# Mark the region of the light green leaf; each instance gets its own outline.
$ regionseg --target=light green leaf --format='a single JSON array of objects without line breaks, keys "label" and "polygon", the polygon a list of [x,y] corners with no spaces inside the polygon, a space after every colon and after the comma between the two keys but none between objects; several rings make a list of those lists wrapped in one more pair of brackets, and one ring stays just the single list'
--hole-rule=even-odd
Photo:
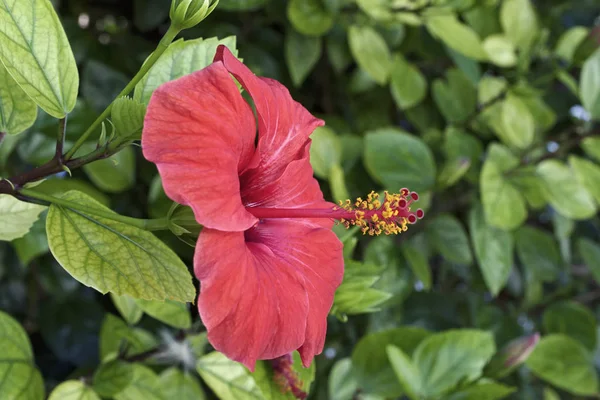
[{"label": "light green leaf", "polygon": [[500,8],[500,21],[505,34],[518,49],[529,49],[532,44],[537,37],[538,33],[538,23],[534,7],[529,0],[504,0]]},{"label": "light green leaf", "polygon": [[542,338],[526,363],[535,375],[557,387],[577,395],[592,395],[598,393],[598,379],[591,356],[584,346],[570,337],[559,334],[554,334]]},{"label": "light green leaf", "polygon": [[218,45],[222,44],[229,48],[235,56],[237,55],[235,35],[219,40],[215,38],[189,40],[185,41],[181,39],[171,44],[165,52],[136,86],[133,99],[140,103],[147,104],[154,90],[164,83],[178,78],[204,68],[211,64],[217,49]]},{"label": "light green leaf", "polygon": [[386,350],[386,345],[393,345],[399,348],[409,357],[421,342],[431,334],[427,330],[415,327],[401,327],[369,334],[362,337],[355,347],[352,354],[352,362],[358,385],[365,393],[376,394],[387,397],[397,397],[401,395],[403,390],[398,381],[396,375],[389,362]]},{"label": "light green leaf", "polygon": [[486,60],[487,56],[480,39],[476,32],[466,25],[460,22],[455,14],[445,14],[443,15],[432,15],[427,18],[425,23],[430,33],[451,48],[471,58],[478,60]]},{"label": "light green leaf", "polygon": [[547,334],[564,334],[578,341],[591,351],[595,351],[597,339],[597,327],[596,318],[593,312],[583,305],[574,301],[562,301],[552,305],[544,312],[543,319],[543,325]]},{"label": "light green leaf", "polygon": [[395,102],[400,109],[408,109],[422,102],[427,94],[427,81],[418,68],[407,61],[401,54],[397,53],[394,56],[391,68],[391,74],[390,89]]},{"label": "light green leaf", "polygon": [[191,326],[191,316],[186,304],[176,301],[167,300],[163,302],[161,301],[152,301],[140,299],[136,299],[137,304],[145,313],[158,320],[176,328],[185,329],[189,329]]},{"label": "light green leaf", "polygon": [[332,15],[325,9],[320,0],[292,0],[288,3],[287,12],[288,18],[293,27],[299,32],[305,35],[314,36],[322,36],[330,30],[334,21]]},{"label": "light green leaf", "polygon": [[166,400],[205,400],[205,395],[196,377],[189,372],[184,372],[175,367],[171,367],[160,374],[159,382]]},{"label": "light green leaf", "polygon": [[263,398],[261,390],[257,385],[251,374],[243,365],[230,360],[224,355],[215,351],[202,357],[197,361],[196,368],[198,372],[204,381],[221,400],[262,400]]},{"label": "light green leaf", "polygon": [[124,390],[114,395],[114,400],[170,400],[163,395],[162,389],[159,378],[151,369],[141,364],[133,364],[133,381]]},{"label": "light green leaf", "polygon": [[342,200],[349,199],[350,197],[345,181],[345,176],[343,168],[337,164],[333,164],[331,167],[328,179],[333,200]]},{"label": "light green leaf", "polygon": [[502,112],[500,132],[501,139],[505,140],[507,144],[512,145],[521,149],[527,149],[532,143],[535,136],[535,121],[526,104],[520,98],[510,93],[502,104]]},{"label": "light green leaf", "polygon": [[581,146],[586,153],[588,155],[593,158],[600,163],[600,137],[587,137],[581,142]]},{"label": "light green leaf", "polygon": [[549,203],[559,212],[566,217],[578,220],[590,218],[596,213],[596,205],[594,199],[576,179],[572,170],[563,163],[556,160],[545,160],[537,166],[537,173],[541,178],[544,184],[544,189]]},{"label": "light green leaf", "polygon": [[584,237],[585,238],[579,238],[577,242],[577,249],[584,262],[588,268],[591,272],[596,282],[600,283],[600,245],[593,241],[589,239]]},{"label": "light green leaf", "polygon": [[312,143],[310,150],[310,162],[316,176],[323,179],[327,179],[329,177],[332,166],[341,164],[342,150],[342,142],[335,132],[330,128],[326,126],[321,127],[317,127],[310,136]]},{"label": "light green leaf", "polygon": [[584,108],[589,112],[592,119],[600,119],[600,49],[598,49],[586,60],[582,67],[580,77],[579,94]]},{"label": "light green leaf", "polygon": [[3,38],[0,48],[0,60],[17,83],[39,107],[54,117],[62,118],[74,108],[76,102],[79,82],[77,66],[67,38],[51,2],[47,0],[22,0],[9,2],[5,0],[0,3],[0,33]]},{"label": "light green leaf", "polygon": [[420,398],[419,396],[422,391],[422,384],[419,370],[416,367],[408,356],[399,348],[393,345],[388,345],[386,349],[388,357],[397,378],[401,385],[404,392],[410,399],[414,400]]},{"label": "light green leaf", "polygon": [[22,237],[14,240],[12,244],[22,265],[26,266],[34,259],[45,254],[49,251],[48,242],[45,230],[45,218],[39,218],[33,225],[29,232]]},{"label": "light green leaf", "polygon": [[510,177],[510,181],[521,193],[531,208],[539,210],[545,207],[548,203],[546,197],[542,180],[535,174],[535,166],[525,166],[519,169],[519,172]]},{"label": "light green leaf", "polygon": [[482,207],[479,205],[472,209],[469,215],[469,226],[472,243],[477,261],[487,287],[495,297],[506,284],[513,266],[513,239],[510,233],[491,226],[486,221]]},{"label": "light green leaf", "polygon": [[535,280],[547,282],[552,282],[557,278],[562,266],[561,263],[561,258],[556,241],[552,235],[539,229],[528,226],[522,226],[515,234],[516,246],[517,254],[522,264],[532,275]]},{"label": "light green leaf", "polygon": [[334,301],[334,309],[336,314],[345,314],[352,315],[377,311],[377,306],[389,299],[392,295],[387,292],[371,288],[380,278],[379,271],[368,268],[368,266],[352,260],[347,260],[345,264],[345,273],[343,282],[336,291]]},{"label": "light green leaf", "polygon": [[0,61],[0,81],[2,84],[0,87],[0,132],[12,135],[18,134],[32,126],[36,119],[37,115],[37,105],[23,90],[11,76]]},{"label": "light green leaf", "polygon": [[0,391],[3,399],[18,400],[43,400],[45,396],[44,384],[40,373],[35,366],[34,358],[30,342],[26,332],[10,315],[0,310],[0,347],[2,351],[0,355],[0,374],[3,378],[0,382]]},{"label": "light green leaf", "polygon": [[[255,381],[259,387],[265,400],[295,400],[299,398],[293,394],[290,390],[284,390],[277,380],[282,378],[282,373],[276,375],[270,361],[259,361],[256,366],[256,370],[252,375]],[[312,382],[314,381],[316,369],[316,364],[314,361],[309,368],[304,368],[298,351],[294,351],[292,357],[291,371],[286,374],[294,374],[296,379],[298,389],[307,394],[309,393]]]},{"label": "light green leaf", "polygon": [[456,217],[449,214],[443,214],[438,216],[434,219],[428,222],[426,228],[426,232],[434,246],[444,258],[451,262],[461,264],[472,264],[472,256],[467,233]]},{"label": "light green leaf", "polygon": [[[50,248],[54,256],[65,269],[78,281],[103,293],[110,291],[120,294],[128,294],[133,297],[151,300],[159,300],[194,301],[195,291],[188,269],[174,252],[151,233],[124,223],[93,216],[52,204],[47,217],[47,232]],[[111,211],[82,193],[72,191],[65,194],[62,198],[88,207],[106,211]]]},{"label": "light green leaf", "polygon": [[106,159],[97,161],[84,165],[83,169],[94,184],[100,189],[106,192],[113,193],[118,193],[129,189],[135,184],[135,155],[133,147],[129,146],[124,148],[112,156]]},{"label": "light green leaf", "polygon": [[497,400],[505,398],[517,390],[516,389],[490,380],[482,380],[481,382],[459,391],[448,397],[447,400]]},{"label": "light green leaf", "polygon": [[589,30],[587,27],[579,26],[575,26],[564,32],[559,39],[554,50],[554,53],[569,63],[571,63],[578,48],[589,34]]},{"label": "light green leaf", "polygon": [[600,204],[600,166],[599,166],[593,162],[583,158],[572,155],[568,159],[569,166],[570,166],[580,184],[593,196],[596,202]]},{"label": "light green leaf", "polygon": [[348,41],[351,52],[359,67],[363,70],[375,81],[381,85],[385,84],[389,78],[392,66],[392,60],[390,51],[387,44],[381,35],[375,30],[368,26],[351,25],[348,31]]},{"label": "light green leaf", "polygon": [[93,388],[101,397],[112,397],[121,392],[128,386],[130,385],[134,378],[134,367],[132,364],[119,360],[114,360],[101,364],[94,374],[93,381]]},{"label": "light green leaf", "polygon": [[121,296],[111,292],[110,295],[113,302],[115,306],[119,312],[127,322],[128,324],[133,325],[137,324],[143,316],[143,311],[137,304],[135,299],[127,295],[121,295]]},{"label": "light green leaf", "polygon": [[333,366],[329,375],[328,384],[328,399],[333,400],[350,400],[355,393],[358,387],[358,385],[352,371],[352,360],[349,358],[344,358],[337,361]]},{"label": "light green leaf", "polygon": [[446,72],[447,81],[440,79],[434,80],[432,87],[432,93],[436,104],[448,122],[463,122],[469,118],[476,110],[477,100],[477,94],[475,88],[461,70],[453,68]]},{"label": "light green leaf", "polygon": [[423,394],[427,397],[436,397],[448,392],[463,380],[467,382],[472,381],[480,377],[484,367],[495,352],[495,346],[493,337],[491,333],[483,331],[463,329],[465,330],[452,330],[431,335],[420,342],[413,356],[413,361],[419,370],[422,381]]},{"label": "light green leaf", "polygon": [[285,60],[293,83],[296,87],[300,86],[315,66],[320,58],[322,50],[321,38],[312,36],[303,35],[298,33],[292,29],[287,29],[285,41]]},{"label": "light green leaf", "polygon": [[134,355],[145,351],[157,345],[156,340],[144,330],[130,327],[121,319],[107,312],[100,331],[100,358],[104,360],[115,355],[119,351],[123,345],[128,346],[127,355]]},{"label": "light green leaf", "polygon": [[390,190],[396,191],[404,187],[418,192],[427,190],[433,187],[435,183],[436,168],[431,150],[419,137],[409,134],[397,128],[382,128],[367,133],[365,137],[364,160],[365,166],[370,175]]},{"label": "light green leaf", "polygon": [[54,389],[50,394],[48,400],[100,400],[100,398],[92,388],[85,385],[85,383],[79,380],[69,380],[64,382],[63,382]]},{"label": "light green leaf", "polygon": [[39,214],[47,207],[21,201],[9,195],[4,194],[0,194],[0,241],[10,241],[22,237],[29,232],[30,229],[38,218]]},{"label": "light green leaf", "polygon": [[517,61],[516,50],[512,42],[510,42],[504,35],[491,35],[486,38],[483,43],[483,47],[490,61],[495,64],[501,67],[513,67]]},{"label": "light green leaf", "polygon": [[140,139],[146,110],[145,104],[143,104],[133,99],[126,97],[121,97],[114,101],[111,111],[111,119],[114,125],[117,135],[122,138],[136,139]]}]

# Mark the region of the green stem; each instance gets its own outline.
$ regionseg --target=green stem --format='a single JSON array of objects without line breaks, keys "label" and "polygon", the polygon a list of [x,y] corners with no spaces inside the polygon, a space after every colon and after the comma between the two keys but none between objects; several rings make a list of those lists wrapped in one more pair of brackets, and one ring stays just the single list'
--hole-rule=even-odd
[{"label": "green stem", "polygon": [[110,210],[104,210],[93,207],[86,206],[78,203],[49,195],[30,189],[20,189],[19,193],[25,196],[57,205],[62,206],[85,213],[123,223],[142,229],[150,231],[164,230],[168,230],[168,221],[166,218],[154,219],[139,219],[120,215]]},{"label": "green stem", "polygon": [[82,135],[65,155],[65,160],[69,160],[101,123],[103,121],[109,116],[115,100],[128,94],[132,91],[137,84],[145,75],[167,49],[181,30],[173,25],[170,25],[167,31],[160,41],[158,46],[148,59],[142,66],[136,75],[103,112]]}]

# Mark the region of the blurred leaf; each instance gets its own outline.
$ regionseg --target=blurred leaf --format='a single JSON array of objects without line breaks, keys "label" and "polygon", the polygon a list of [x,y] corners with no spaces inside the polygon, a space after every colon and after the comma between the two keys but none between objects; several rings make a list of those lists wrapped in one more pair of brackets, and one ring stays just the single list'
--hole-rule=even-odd
[{"label": "blurred leaf", "polygon": [[344,358],[335,362],[330,372],[328,382],[328,399],[333,400],[350,400],[358,388],[358,384],[353,374],[352,367],[352,360],[349,358]]},{"label": "blurred leaf", "polygon": [[5,399],[12,399],[43,400],[45,396],[44,382],[40,373],[36,368],[32,349],[28,336],[24,329],[7,313],[0,311],[0,347],[2,350],[0,357],[0,375],[4,377],[0,382],[0,392]]},{"label": "blurred leaf", "polygon": [[517,390],[516,389],[494,381],[488,380],[482,380],[481,382],[459,391],[449,396],[446,400],[496,400],[505,398]]},{"label": "blurred leaf", "polygon": [[482,207],[477,205],[471,211],[469,215],[469,224],[470,234],[476,259],[480,268],[485,282],[492,295],[496,296],[499,292],[506,284],[513,266],[513,239],[510,233],[491,226],[487,224]]},{"label": "blurred leaf", "polygon": [[138,305],[135,299],[127,295],[123,295],[121,296],[111,292],[110,296],[115,306],[121,315],[126,320],[128,324],[133,325],[137,324],[143,316],[143,311]]},{"label": "blurred leaf", "polygon": [[286,33],[285,46],[285,59],[293,84],[298,87],[302,84],[305,79],[316,65],[320,58],[322,51],[321,38],[303,35],[298,33],[292,29],[288,29]]},{"label": "blurred leaf", "polygon": [[436,168],[431,150],[420,138],[395,128],[382,128],[367,133],[365,137],[364,160],[365,166],[370,175],[390,190],[396,191],[401,188],[406,187],[414,191],[425,191],[433,187],[435,183]]},{"label": "blurred leaf", "polygon": [[124,390],[114,395],[114,400],[168,400],[163,394],[159,378],[150,368],[138,363],[139,364],[133,364],[133,381]]},{"label": "blurred leaf", "polygon": [[[184,301],[193,301],[195,293],[187,267],[171,249],[149,232],[123,223],[99,217],[93,217],[83,213],[58,206],[52,205],[47,217],[47,231],[50,248],[54,256],[59,262],[75,279],[103,293],[110,291],[120,294],[128,294],[137,298],[161,300],[169,299]],[[62,198],[85,206],[105,211],[110,210],[80,192],[71,191]]]},{"label": "blurred leaf", "polygon": [[546,198],[543,181],[536,175],[535,166],[528,166],[519,169],[519,172],[510,177],[510,181],[521,193],[529,205],[533,209],[541,209],[545,207],[548,202]]},{"label": "blurred leaf", "polygon": [[467,233],[456,217],[449,214],[444,214],[438,216],[427,224],[426,231],[432,243],[444,258],[451,262],[461,264],[472,264],[472,256]]},{"label": "blurred leaf", "polygon": [[112,397],[121,392],[128,386],[130,385],[134,378],[134,366],[126,362],[118,360],[114,360],[101,364],[94,374],[93,379],[93,388],[101,397]]},{"label": "blurred leaf", "polygon": [[106,194],[100,191],[86,181],[73,178],[63,179],[57,179],[51,178],[43,181],[36,187],[36,191],[53,196],[59,196],[71,190],[76,190],[84,193],[103,205],[103,206],[110,207],[110,199]]},{"label": "blurred leaf", "polygon": [[89,177],[92,182],[100,189],[106,192],[113,193],[118,193],[129,189],[135,184],[135,155],[133,147],[129,146],[124,148],[112,156],[106,159],[100,160],[84,165],[83,169]]},{"label": "blurred leaf", "polygon": [[115,355],[121,350],[123,345],[128,350],[126,355],[133,355],[141,353],[148,350],[156,345],[156,341],[147,336],[144,331],[129,327],[123,320],[109,313],[106,313],[100,332],[99,343],[100,360],[105,360]]},{"label": "blurred leaf", "polygon": [[169,15],[170,0],[134,0],[133,5],[133,21],[136,28],[143,32],[147,32],[159,27],[161,23],[166,22],[167,18]]},{"label": "blurred leaf", "polygon": [[581,26],[576,26],[570,28],[561,35],[554,50],[554,53],[569,63],[571,63],[577,50],[589,33],[589,29]]},{"label": "blurred leaf", "polygon": [[483,47],[487,55],[491,62],[501,67],[513,67],[517,61],[516,51],[514,45],[504,35],[491,35],[484,40]]},{"label": "blurred leaf", "polygon": [[187,371],[183,372],[175,367],[170,368],[165,370],[160,374],[159,383],[165,398],[165,400],[173,399],[174,400],[205,400],[205,395],[196,377]]},{"label": "blurred leaf", "polygon": [[349,199],[350,197],[345,181],[345,177],[343,169],[337,164],[332,164],[329,174],[329,183],[332,194],[333,200],[342,200]]},{"label": "blurred leaf", "polygon": [[393,62],[391,66],[391,78],[390,87],[392,95],[399,109],[405,109],[410,108],[421,102],[427,94],[427,88],[428,84],[426,79],[417,67],[407,61],[400,53],[394,54]]},{"label": "blurred leaf", "polygon": [[470,181],[479,179],[479,169],[481,165],[481,161],[480,160],[483,153],[483,147],[480,141],[473,135],[468,134],[467,132],[450,126],[446,129],[443,147],[447,160],[469,160],[469,168],[466,174],[466,178]]},{"label": "blurred leaf", "polygon": [[583,187],[588,192],[594,197],[596,203],[600,203],[600,166],[586,159],[572,155],[568,157],[569,165],[578,181]]},{"label": "blurred leaf", "polygon": [[475,31],[468,26],[460,22],[455,14],[428,16],[426,20],[426,25],[430,33],[442,41],[451,48],[471,58],[478,60],[485,60],[487,56],[480,39]]},{"label": "blurred leaf", "polygon": [[248,370],[243,365],[230,360],[221,353],[214,351],[200,358],[197,362],[196,367],[197,371],[205,382],[218,397],[222,400],[251,400],[262,399],[262,393]]},{"label": "blurred leaf", "polygon": [[24,1],[15,1],[10,4],[4,1],[0,5],[0,32],[4,37],[3,44],[0,48],[0,59],[10,74],[19,85],[38,106],[55,118],[62,118],[74,108],[76,102],[79,83],[77,67],[69,42],[58,17],[51,3],[46,0],[26,0]]},{"label": "blurred leaf", "polygon": [[556,279],[561,269],[561,258],[557,244],[552,235],[539,229],[529,226],[523,226],[516,231],[515,236],[517,254],[523,266],[531,272],[534,279],[545,282],[550,282]]},{"label": "blurred leaf", "polygon": [[369,393],[378,394],[387,397],[399,397],[402,393],[402,389],[389,362],[385,346],[394,345],[410,356],[416,347],[431,334],[422,328],[412,327],[401,327],[364,335],[354,348],[352,355],[353,372],[362,391]]},{"label": "blurred leaf", "polygon": [[122,138],[140,139],[147,106],[137,101],[127,97],[122,97],[115,100],[111,109],[111,119],[116,130],[117,135]]},{"label": "blurred leaf", "polygon": [[178,301],[167,300],[163,301],[152,301],[140,299],[136,299],[136,303],[146,314],[170,326],[182,329],[189,329],[191,326],[191,317],[187,305]]},{"label": "blurred leaf", "polygon": [[600,48],[591,56],[584,63],[581,71],[580,84],[579,88],[581,101],[586,110],[589,112],[592,119],[600,119]]},{"label": "blurred leaf", "polygon": [[447,392],[463,380],[468,382],[473,381],[481,376],[483,368],[495,352],[495,346],[493,337],[489,332],[463,329],[465,330],[453,330],[430,335],[419,344],[413,356],[413,361],[420,372],[422,380],[423,394],[427,397],[439,396]]},{"label": "blurred leaf", "polygon": [[537,165],[537,174],[542,178],[547,199],[552,206],[565,216],[577,220],[585,219],[592,217],[596,212],[596,205],[593,198],[575,178],[573,171],[560,161],[554,160],[546,160]]},{"label": "blurred leaf", "polygon": [[454,63],[473,85],[477,85],[480,79],[482,74],[480,65],[478,61],[468,57],[459,52],[449,47],[446,47],[446,51],[452,59]]},{"label": "blurred leaf", "polygon": [[537,18],[535,13],[535,9],[529,0],[504,0],[500,8],[500,21],[505,34],[517,48],[524,49],[528,49],[536,38],[538,34],[538,27]]},{"label": "blurred leaf", "polygon": [[220,0],[218,6],[218,10],[235,11],[251,11],[256,10],[263,7],[269,0]]},{"label": "blurred leaf", "polygon": [[102,112],[118,95],[129,82],[128,77],[122,73],[106,65],[94,60],[87,62],[83,70],[81,88],[86,101],[98,112]]},{"label": "blurred leaf", "polygon": [[222,44],[229,48],[235,56],[237,55],[236,44],[236,39],[233,35],[220,40],[216,38],[187,40],[185,41],[181,39],[173,42],[149,71],[138,83],[135,88],[133,99],[139,103],[148,104],[151,96],[155,89],[164,83],[178,78],[204,68],[211,64],[217,49],[218,45]]},{"label": "blurred leaf", "polygon": [[370,27],[365,26],[351,25],[348,31],[348,40],[350,49],[353,56],[360,68],[366,72],[374,80],[381,85],[385,84],[388,81],[392,67],[392,57],[386,42],[377,31]]},{"label": "blurred leaf", "polygon": [[584,306],[573,301],[561,301],[552,305],[544,312],[543,319],[543,324],[545,331],[549,334],[564,334],[580,342],[590,351],[594,351],[596,347],[596,335],[597,329],[596,318],[593,312]]},{"label": "blurred leaf", "polygon": [[69,380],[64,382],[63,382],[54,389],[50,394],[48,400],[100,400],[100,398],[92,388],[85,385],[85,383],[79,380]]},{"label": "blurred leaf", "polygon": [[581,142],[581,146],[586,153],[588,155],[596,160],[600,162],[600,137],[587,137]]},{"label": "blurred leaf", "polygon": [[0,61],[0,82],[2,82],[2,86],[0,86],[0,132],[11,135],[15,135],[29,128],[35,122],[37,114],[37,105],[23,90],[15,80],[14,80]]},{"label": "blurred leaf", "polygon": [[593,241],[587,238],[579,238],[577,242],[577,249],[583,260],[586,265],[591,272],[596,282],[600,283],[600,245]]},{"label": "blurred leaf", "polygon": [[343,282],[336,291],[334,301],[334,306],[333,310],[337,313],[352,315],[377,311],[377,306],[389,299],[392,295],[389,293],[371,288],[371,286],[380,279],[379,271],[370,271],[364,264],[351,260],[345,261],[345,273]]},{"label": "blurred leaf", "polygon": [[420,398],[420,393],[422,393],[422,384],[419,370],[416,367],[408,356],[399,348],[393,345],[388,345],[386,349],[388,356],[390,362],[403,391],[409,398],[414,400]]},{"label": "blurred leaf", "polygon": [[32,226],[29,232],[22,237],[14,240],[12,244],[22,265],[27,266],[33,260],[45,254],[49,251],[48,243],[45,228],[45,219],[39,218]]},{"label": "blurred leaf", "polygon": [[553,334],[542,338],[538,345],[526,363],[535,375],[557,387],[577,395],[592,395],[598,393],[598,378],[592,362],[591,356],[583,345],[567,336],[559,334]]},{"label": "blurred leaf", "polygon": [[[312,143],[310,150],[310,162],[316,176],[322,179],[326,179],[329,177],[332,166],[341,164],[342,150],[342,143],[340,139],[333,130],[326,126],[321,127],[317,127],[310,136]],[[346,200],[344,198],[338,200]]]},{"label": "blurred leaf", "polygon": [[433,80],[432,91],[433,97],[438,107],[446,120],[451,123],[462,122],[466,120],[472,115],[476,108],[477,96],[475,88],[467,78],[462,71],[453,68],[448,70],[446,74],[447,81],[440,79]]},{"label": "blurred leaf", "polygon": [[321,36],[330,30],[333,24],[333,17],[324,7],[320,0],[292,0],[288,3],[287,12],[288,18],[293,27],[299,32],[305,35],[312,36]]},{"label": "blurred leaf", "polygon": [[431,288],[432,282],[431,272],[427,257],[407,240],[402,243],[402,253],[416,277],[422,282],[424,290],[428,290]]},{"label": "blurred leaf", "polygon": [[[255,372],[252,375],[261,391],[262,395],[261,399],[270,400],[294,400],[302,397],[296,395],[288,388],[280,383],[282,379],[285,381],[291,378],[295,378],[296,382],[296,389],[308,394],[310,390],[311,385],[315,378],[316,365],[314,361],[308,369],[303,367],[299,353],[295,350],[291,356],[292,363],[288,367],[287,360],[281,361],[281,359],[260,361],[257,363]],[[274,365],[277,361],[279,364],[286,363],[281,368],[285,369],[278,372]]]},{"label": "blurred leaf", "polygon": [[506,98],[502,105],[501,134],[501,138],[507,142],[507,144],[523,149],[527,148],[533,143],[535,132],[535,122],[529,110],[524,102],[518,97],[510,93]]},{"label": "blurred leaf", "polygon": [[45,210],[45,206],[24,202],[6,194],[0,194],[0,241],[11,241],[15,239],[20,238],[27,234],[39,216],[41,212]]}]

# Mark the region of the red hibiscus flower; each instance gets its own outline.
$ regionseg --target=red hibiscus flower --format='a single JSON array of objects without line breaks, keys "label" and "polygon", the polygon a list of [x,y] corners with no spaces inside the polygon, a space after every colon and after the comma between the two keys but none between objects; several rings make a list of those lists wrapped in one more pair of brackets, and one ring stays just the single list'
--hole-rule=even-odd
[{"label": "red hibiscus flower", "polygon": [[[219,46],[213,64],[204,69],[163,85],[155,91],[149,103],[142,138],[144,156],[157,165],[166,194],[174,201],[191,207],[199,224],[204,226],[197,243],[194,260],[195,273],[201,284],[198,307],[211,344],[219,351],[253,370],[257,359],[274,359],[298,349],[305,367],[323,350],[328,316],[335,292],[343,277],[342,245],[331,229],[336,219],[347,225],[359,225],[368,233],[398,233],[423,214],[420,210],[411,214],[409,206],[417,194],[404,191],[396,195],[387,195],[382,203],[373,192],[367,201],[357,202],[357,211],[348,203],[339,208],[325,201],[309,162],[310,133],[323,123],[292,99],[287,89],[275,80],[257,77],[224,47]],[[253,99],[258,117],[242,97],[230,74],[236,78]]]}]

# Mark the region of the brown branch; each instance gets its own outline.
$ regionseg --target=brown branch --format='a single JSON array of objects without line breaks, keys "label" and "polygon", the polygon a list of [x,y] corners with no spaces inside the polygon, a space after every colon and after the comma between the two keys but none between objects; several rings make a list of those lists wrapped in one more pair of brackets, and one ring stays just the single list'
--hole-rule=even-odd
[{"label": "brown branch", "polygon": [[62,166],[63,164],[63,153],[64,143],[66,134],[67,118],[66,114],[65,117],[59,120],[59,127],[57,136],[56,149],[54,159],[57,160],[58,164]]}]

